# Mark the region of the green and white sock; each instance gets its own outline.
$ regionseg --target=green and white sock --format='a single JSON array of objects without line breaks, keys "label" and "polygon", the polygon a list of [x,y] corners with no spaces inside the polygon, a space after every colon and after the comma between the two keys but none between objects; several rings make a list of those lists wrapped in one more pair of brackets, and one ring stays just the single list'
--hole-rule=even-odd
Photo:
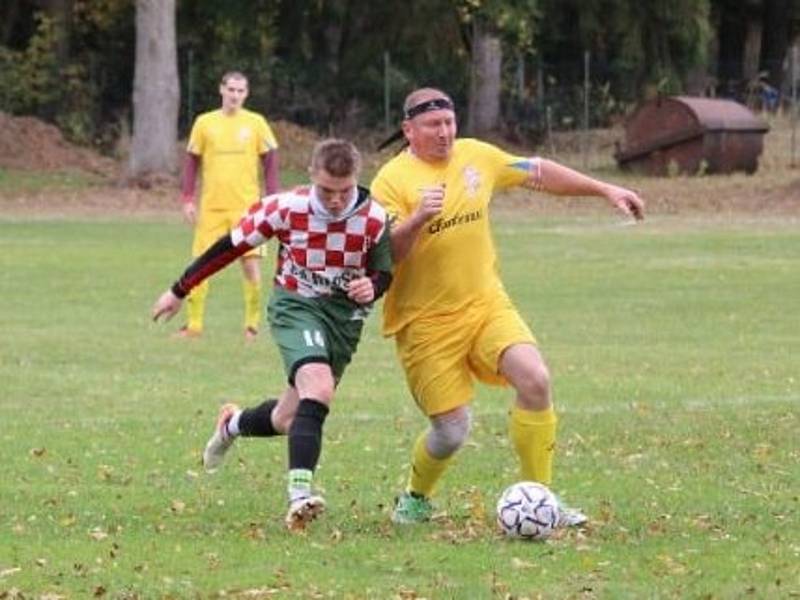
[{"label": "green and white sock", "polygon": [[313,475],[313,471],[306,469],[290,469],[288,475],[288,491],[290,501],[303,497],[309,496],[311,494]]}]

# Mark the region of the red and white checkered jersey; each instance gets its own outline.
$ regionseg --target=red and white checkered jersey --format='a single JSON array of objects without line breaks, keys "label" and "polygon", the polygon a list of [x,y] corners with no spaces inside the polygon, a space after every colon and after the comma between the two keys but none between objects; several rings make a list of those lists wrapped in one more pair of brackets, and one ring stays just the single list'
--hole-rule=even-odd
[{"label": "red and white checkered jersey", "polygon": [[358,198],[355,204],[347,213],[334,217],[326,213],[314,195],[311,186],[301,186],[289,191],[265,197],[255,203],[231,234],[231,241],[236,246],[243,242],[252,247],[262,244],[272,237],[277,238],[280,245],[274,282],[285,289],[309,297],[329,296],[336,290],[346,292],[345,285],[353,279],[367,275],[368,254],[388,232],[386,211],[362,188],[358,188]]}]

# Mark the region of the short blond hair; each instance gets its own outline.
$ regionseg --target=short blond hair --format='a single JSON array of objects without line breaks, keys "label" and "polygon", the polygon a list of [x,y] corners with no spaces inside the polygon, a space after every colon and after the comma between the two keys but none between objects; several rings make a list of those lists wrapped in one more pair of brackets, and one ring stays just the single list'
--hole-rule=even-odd
[{"label": "short blond hair", "polygon": [[246,75],[240,71],[232,70],[224,73],[221,79],[221,84],[223,85],[227,84],[230,79],[235,79],[244,80],[249,86],[249,81]]},{"label": "short blond hair", "polygon": [[347,177],[359,173],[361,166],[361,156],[354,144],[347,140],[335,138],[329,138],[317,143],[312,152],[310,168],[312,172],[323,170],[333,177]]}]

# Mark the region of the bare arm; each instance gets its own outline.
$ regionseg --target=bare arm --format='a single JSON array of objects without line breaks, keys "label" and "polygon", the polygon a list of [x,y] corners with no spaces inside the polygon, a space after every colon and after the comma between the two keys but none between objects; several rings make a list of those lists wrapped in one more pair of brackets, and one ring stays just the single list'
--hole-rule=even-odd
[{"label": "bare arm", "polygon": [[249,250],[251,246],[243,239],[237,246],[232,243],[230,233],[221,237],[188,267],[180,278],[167,290],[160,295],[151,309],[151,318],[156,321],[163,317],[165,321],[170,319],[180,310],[183,300],[193,288],[206,279],[229,264]]},{"label": "bare arm", "polygon": [[530,187],[543,190],[552,194],[566,196],[597,196],[605,198],[620,211],[638,220],[644,219],[644,203],[638,195],[631,190],[595,179],[550,160],[540,159],[540,168],[537,180]]}]

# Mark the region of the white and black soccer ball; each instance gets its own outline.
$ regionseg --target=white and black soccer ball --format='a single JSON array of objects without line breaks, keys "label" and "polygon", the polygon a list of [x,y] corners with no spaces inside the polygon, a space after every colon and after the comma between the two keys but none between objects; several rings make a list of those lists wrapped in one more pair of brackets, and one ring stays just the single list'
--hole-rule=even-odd
[{"label": "white and black soccer ball", "polygon": [[558,501],[553,493],[543,484],[527,481],[521,481],[513,484],[504,490],[497,504],[497,522],[500,528],[508,537],[535,540],[542,540],[548,538],[553,532],[557,526],[559,518],[559,508]]}]

